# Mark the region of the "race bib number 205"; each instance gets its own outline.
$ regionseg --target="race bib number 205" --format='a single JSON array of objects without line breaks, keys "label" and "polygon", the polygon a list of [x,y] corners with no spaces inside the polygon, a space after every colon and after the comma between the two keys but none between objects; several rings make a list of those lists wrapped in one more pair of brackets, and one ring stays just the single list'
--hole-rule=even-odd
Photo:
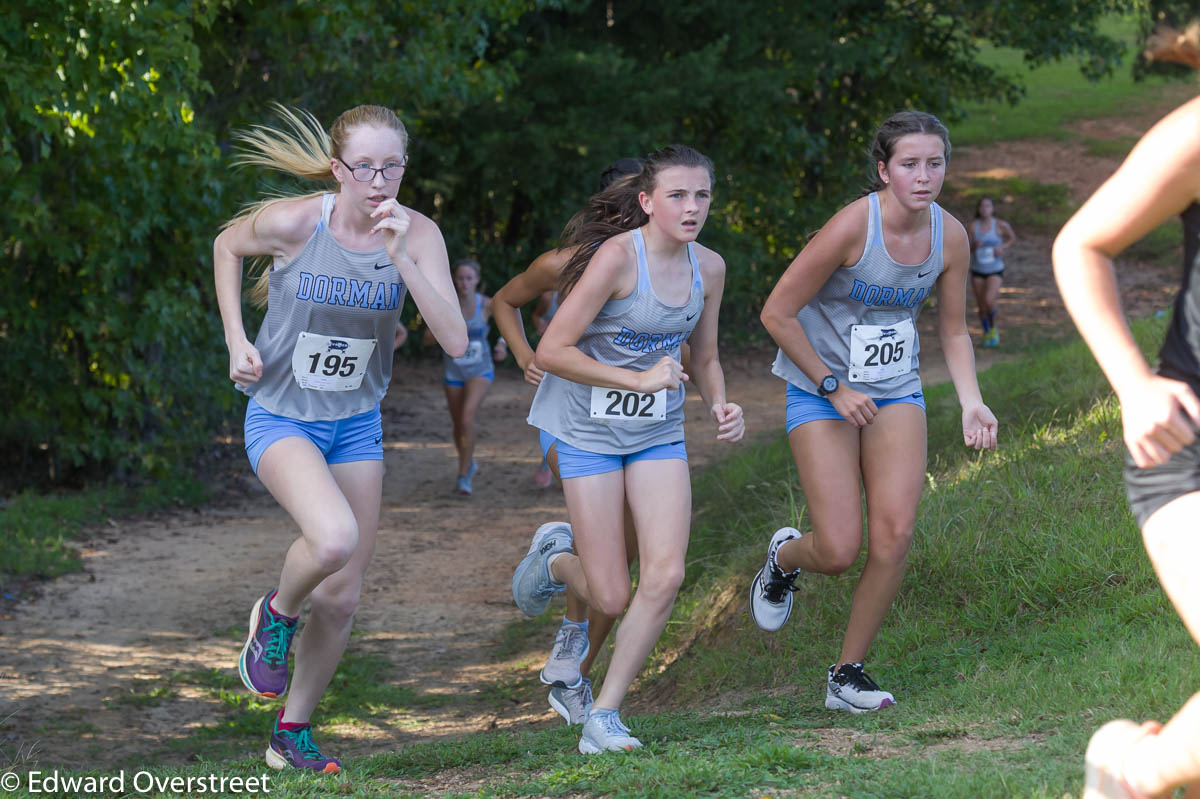
[{"label": "race bib number 205", "polygon": [[855,325],[851,326],[849,379],[853,382],[870,383],[884,380],[911,372],[916,340],[916,331],[910,319],[905,319],[890,325]]},{"label": "race bib number 205", "polygon": [[326,336],[300,331],[293,353],[292,364],[294,378],[301,388],[325,391],[349,391],[358,389],[363,381],[368,363],[376,344],[375,339],[359,339]]},{"label": "race bib number 205", "polygon": [[646,423],[665,420],[666,406],[666,388],[654,393],[647,393],[600,387],[592,387],[591,392],[590,417],[593,421],[603,421],[633,423]]}]

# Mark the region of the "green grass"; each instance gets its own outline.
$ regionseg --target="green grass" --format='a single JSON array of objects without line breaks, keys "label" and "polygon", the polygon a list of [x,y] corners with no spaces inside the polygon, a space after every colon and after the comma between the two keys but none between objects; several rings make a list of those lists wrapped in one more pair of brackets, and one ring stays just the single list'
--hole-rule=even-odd
[{"label": "green grass", "polygon": [[[811,576],[802,580],[792,621],[775,636],[760,633],[747,617],[744,594],[770,532],[785,522],[805,527],[803,499],[783,437],[751,447],[695,476],[696,512],[686,585],[648,672],[639,688],[675,711],[632,716],[634,730],[647,745],[635,754],[584,758],[574,752],[578,731],[561,726],[480,734],[346,762],[348,775],[330,780],[295,774],[270,774],[273,794],[290,796],[623,797],[1022,797],[1058,799],[1081,791],[1082,754],[1092,730],[1111,717],[1167,718],[1200,683],[1195,647],[1159,588],[1123,498],[1119,410],[1086,349],[1078,340],[1028,351],[1020,362],[998,363],[980,377],[984,395],[1001,421],[1001,450],[981,455],[961,446],[957,403],[949,385],[928,390],[929,465],[909,574],[871,653],[871,670],[900,700],[896,708],[863,716],[830,713],[822,708],[823,670],[835,658],[858,568],[839,578]],[[212,673],[183,678],[223,697],[230,712],[191,767],[153,767],[156,776],[255,775],[263,772],[258,756],[219,764],[212,759],[258,748],[272,708],[239,692],[231,675]],[[434,710],[441,697],[420,697],[390,684],[390,668],[383,656],[350,654],[317,713],[324,721],[346,723],[389,712]],[[468,710],[544,690],[532,679],[501,675],[466,706]],[[1145,350],[1162,340],[1163,319],[1133,325]]]},{"label": "green grass", "polygon": [[967,117],[952,126],[954,144],[977,146],[999,141],[1037,137],[1070,138],[1076,135],[1068,127],[1082,120],[1135,113],[1162,103],[1164,97],[1172,97],[1181,102],[1194,94],[1195,85],[1156,76],[1139,83],[1133,80],[1130,66],[1135,55],[1136,22],[1132,18],[1112,17],[1101,26],[1104,32],[1127,44],[1122,64],[1116,66],[1112,75],[1093,83],[1084,77],[1075,61],[1065,60],[1030,69],[1025,63],[1019,50],[983,44],[979,61],[1017,79],[1025,86],[1025,94],[1016,107],[1000,102],[974,103],[966,105]]},{"label": "green grass", "polygon": [[210,498],[210,486],[189,474],[180,472],[158,481],[133,487],[112,483],[81,491],[44,494],[26,491],[11,498],[0,510],[0,589],[6,589],[6,579],[18,577],[47,578],[78,570],[80,566],[79,556],[69,542],[82,534],[86,527],[165,507],[196,506]]}]

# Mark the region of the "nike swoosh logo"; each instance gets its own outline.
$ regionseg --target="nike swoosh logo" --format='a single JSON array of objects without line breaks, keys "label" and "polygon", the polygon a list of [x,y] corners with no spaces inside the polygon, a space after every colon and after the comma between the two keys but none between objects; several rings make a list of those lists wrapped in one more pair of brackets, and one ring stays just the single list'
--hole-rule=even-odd
[{"label": "nike swoosh logo", "polygon": [[[929,270],[929,271],[922,273],[918,273],[917,278],[921,278],[931,273],[934,270]],[[375,267],[378,268],[380,267]]]},{"label": "nike swoosh logo", "polygon": [[696,312],[686,317],[686,321],[690,321],[700,312]]},{"label": "nike swoosh logo", "polygon": [[375,438],[374,443],[377,445],[381,443],[381,437],[377,438]]},{"label": "nike swoosh logo", "polygon": [[394,265],[390,263],[388,263],[383,265],[377,264],[374,265],[374,269],[377,270],[383,269]]}]

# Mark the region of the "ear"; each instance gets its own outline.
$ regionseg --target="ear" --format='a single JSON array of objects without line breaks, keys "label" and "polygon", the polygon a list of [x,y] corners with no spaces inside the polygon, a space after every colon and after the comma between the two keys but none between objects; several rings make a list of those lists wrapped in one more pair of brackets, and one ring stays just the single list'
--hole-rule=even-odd
[{"label": "ear", "polygon": [[880,179],[885,186],[889,184],[888,170],[885,162],[881,161],[877,161],[877,172]]},{"label": "ear", "polygon": [[330,167],[335,180],[340,184],[345,184],[351,176],[346,171],[338,158],[330,158]]},{"label": "ear", "polygon": [[647,215],[652,215],[653,203],[651,196],[643,191],[638,194],[639,205]]}]

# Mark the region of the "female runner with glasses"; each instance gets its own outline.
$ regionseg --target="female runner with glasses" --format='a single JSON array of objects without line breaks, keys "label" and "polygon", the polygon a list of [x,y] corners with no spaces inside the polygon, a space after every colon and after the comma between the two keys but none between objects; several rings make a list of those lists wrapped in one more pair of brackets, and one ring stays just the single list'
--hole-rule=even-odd
[{"label": "female runner with glasses", "polygon": [[[265,755],[269,766],[337,773],[341,763],[321,753],[312,737],[309,717],[336,669],[348,639],[364,573],[376,543],[384,472],[380,402],[390,382],[393,341],[405,292],[411,292],[421,314],[447,352],[460,356],[467,347],[466,328],[451,281],[444,242],[434,222],[395,200],[407,159],[405,127],[390,109],[362,105],[342,113],[327,135],[315,118],[279,109],[289,131],[258,127],[243,135],[242,163],[269,167],[306,179],[338,183],[336,191],[260,201],[227,223],[214,243],[214,275],[234,384],[250,397],[245,418],[245,447],[254,472],[301,529],[285,557],[278,585],[255,602],[238,666],[241,679],[252,693],[280,699],[288,689],[288,657],[303,600],[311,598],[311,611],[299,644],[287,702],[276,718]],[[267,313],[253,345],[245,334],[241,305],[243,258],[270,258],[270,266],[258,281],[256,298],[266,300]]]}]

